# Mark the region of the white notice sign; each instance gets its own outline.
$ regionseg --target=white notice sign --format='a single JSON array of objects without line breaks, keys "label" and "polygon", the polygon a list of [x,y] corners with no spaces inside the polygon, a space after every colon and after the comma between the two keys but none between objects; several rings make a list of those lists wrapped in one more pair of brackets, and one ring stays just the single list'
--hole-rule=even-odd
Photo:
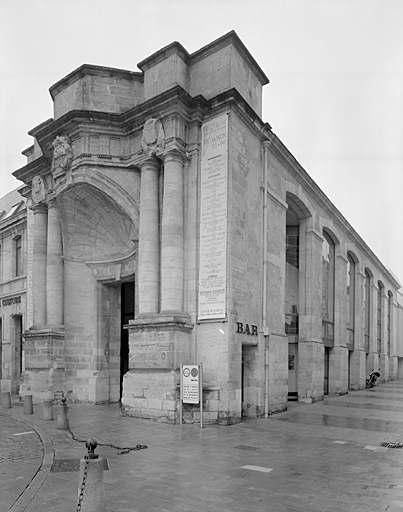
[{"label": "white notice sign", "polygon": [[199,284],[199,303],[198,320],[226,318],[226,269],[227,247],[227,178],[228,156],[228,116],[225,114],[202,125],[201,187],[200,226],[200,261]]},{"label": "white notice sign", "polygon": [[183,365],[182,370],[182,399],[183,403],[194,404],[198,404],[200,401],[200,373],[198,365]]}]

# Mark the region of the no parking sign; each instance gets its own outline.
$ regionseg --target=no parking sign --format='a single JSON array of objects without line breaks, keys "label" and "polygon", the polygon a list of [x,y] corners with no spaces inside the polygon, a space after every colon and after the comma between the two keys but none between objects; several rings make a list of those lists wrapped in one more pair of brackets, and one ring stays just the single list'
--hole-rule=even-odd
[{"label": "no parking sign", "polygon": [[203,387],[202,382],[202,364],[197,365],[181,365],[180,374],[180,424],[182,424],[182,403],[191,404],[200,404],[201,422],[201,428],[202,426],[202,410],[203,398],[202,391]]}]

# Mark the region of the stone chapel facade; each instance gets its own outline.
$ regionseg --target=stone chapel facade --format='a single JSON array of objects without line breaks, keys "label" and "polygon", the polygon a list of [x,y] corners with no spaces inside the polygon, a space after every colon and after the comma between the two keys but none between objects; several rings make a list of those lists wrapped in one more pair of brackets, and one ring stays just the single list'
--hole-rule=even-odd
[{"label": "stone chapel facade", "polygon": [[[40,401],[64,394],[69,400],[99,403],[121,401],[124,414],[173,422],[178,420],[180,364],[204,363],[203,405],[205,421],[227,424],[239,421],[243,415],[255,417],[286,409],[288,400],[310,401],[364,387],[366,374],[374,367],[380,367],[384,381],[403,373],[402,306],[398,298],[398,283],[262,119],[262,88],[269,80],[236,34],[232,31],[191,55],[177,41],[140,62],[138,72],[88,65],[81,66],[50,88],[55,116],[30,131],[35,143],[24,152],[28,163],[13,174],[25,184],[19,191],[27,200],[26,310],[23,337],[24,362],[17,390]],[[197,407],[186,408],[185,421],[197,421],[200,414]]]}]

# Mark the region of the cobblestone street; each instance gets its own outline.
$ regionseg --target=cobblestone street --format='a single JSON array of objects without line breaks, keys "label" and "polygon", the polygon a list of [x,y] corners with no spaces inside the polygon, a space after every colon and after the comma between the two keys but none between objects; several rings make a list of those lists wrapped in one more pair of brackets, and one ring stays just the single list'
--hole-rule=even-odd
[{"label": "cobblestone street", "polygon": [[42,464],[43,450],[41,439],[35,431],[26,424],[16,420],[8,416],[1,414],[0,417],[1,432],[0,443],[0,477],[1,489],[0,512],[6,512],[27,487]]},{"label": "cobblestone street", "polygon": [[[87,406],[73,405],[69,407],[70,427],[78,439],[95,437],[99,443],[128,447],[145,443],[149,448],[120,455],[119,450],[101,445],[96,451],[108,460],[109,469],[104,472],[107,512],[174,512],[179,511],[268,512],[365,512],[376,511],[403,512],[403,449],[380,446],[384,443],[403,443],[403,381],[393,381],[369,390],[357,391],[310,405],[291,403],[288,411],[266,419],[248,420],[230,427],[207,426],[202,430],[196,425],[175,426],[121,416],[118,405]],[[65,512],[77,509],[78,471],[51,471],[53,460],[80,459],[86,451],[83,445],[72,440],[68,432],[56,429],[56,421],[46,422],[41,419],[41,407],[35,406],[34,415],[24,416],[22,407],[13,404],[12,410],[2,411],[0,418],[2,432],[1,457],[9,459],[0,465],[2,497],[5,489],[9,495],[15,490],[14,501],[22,489],[15,472],[10,479],[5,473],[27,461],[18,458],[15,440],[7,442],[16,433],[30,430],[14,419],[24,420],[40,433],[43,441],[50,440],[45,447],[46,468],[42,468],[42,481],[29,496],[29,488],[11,511],[23,512]],[[37,434],[22,434],[20,453],[29,453],[32,477],[40,463],[41,449]],[[28,469],[22,474],[26,485]],[[1,511],[7,510],[3,499]],[[56,419],[58,407],[54,407]]]}]

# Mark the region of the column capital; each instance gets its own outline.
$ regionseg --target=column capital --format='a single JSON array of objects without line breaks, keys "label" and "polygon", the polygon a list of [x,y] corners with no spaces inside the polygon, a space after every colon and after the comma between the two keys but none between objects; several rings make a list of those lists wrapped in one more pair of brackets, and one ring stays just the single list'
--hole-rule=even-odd
[{"label": "column capital", "polygon": [[157,170],[160,168],[161,164],[161,160],[155,156],[148,156],[142,160],[137,164],[141,171],[147,168],[152,168]]},{"label": "column capital", "polygon": [[30,209],[35,213],[33,214],[39,213],[46,214],[47,212],[48,207],[47,204],[40,202],[42,203],[35,203],[30,206]]},{"label": "column capital", "polygon": [[47,203],[48,209],[53,208],[57,208],[57,201],[55,196],[50,196]]},{"label": "column capital", "polygon": [[183,164],[189,159],[189,154],[183,150],[175,146],[168,148],[167,149],[161,156],[163,160],[164,164],[169,161],[178,161]]}]

